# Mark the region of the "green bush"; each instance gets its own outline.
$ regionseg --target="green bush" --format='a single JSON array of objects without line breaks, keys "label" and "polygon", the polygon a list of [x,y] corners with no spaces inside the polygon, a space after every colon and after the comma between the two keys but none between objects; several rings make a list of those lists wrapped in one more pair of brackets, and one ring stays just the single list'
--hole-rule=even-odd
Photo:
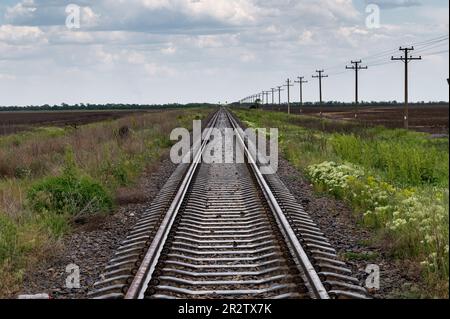
[{"label": "green bush", "polygon": [[366,176],[362,170],[350,164],[340,165],[333,162],[325,162],[321,164],[309,166],[307,170],[309,177],[315,184],[338,197],[351,203],[357,213],[363,212],[361,219],[365,225],[382,230],[391,234],[394,240],[393,247],[398,255],[421,258],[421,263],[426,271],[442,278],[448,278],[449,270],[449,239],[449,226],[448,190],[440,188],[428,188],[427,190],[401,189],[375,178],[371,176]]},{"label": "green bush", "polygon": [[118,162],[116,163],[108,161],[101,167],[101,178],[105,185],[109,188],[122,187],[127,186],[130,182],[130,172],[128,168],[125,164],[125,162]]},{"label": "green bush", "polygon": [[28,197],[29,204],[33,211],[40,213],[53,212],[59,214],[80,215],[92,214],[109,211],[112,207],[112,199],[102,186],[102,185],[88,177],[83,176],[79,177],[66,173],[61,176],[47,178],[33,185],[28,192]]},{"label": "green bush", "polygon": [[48,234],[51,238],[55,238],[57,239],[68,233],[70,229],[70,220],[67,216],[67,214],[62,214],[55,212],[46,212],[39,214],[36,219],[36,224],[40,230],[44,230],[46,234]]}]

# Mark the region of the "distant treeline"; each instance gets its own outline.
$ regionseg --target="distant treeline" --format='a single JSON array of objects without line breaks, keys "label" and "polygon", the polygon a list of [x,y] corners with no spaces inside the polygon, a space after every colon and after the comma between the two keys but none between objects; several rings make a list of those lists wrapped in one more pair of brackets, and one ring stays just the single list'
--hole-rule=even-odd
[{"label": "distant treeline", "polygon": [[[145,110],[164,109],[187,108],[217,107],[217,104],[201,103],[177,104],[147,104],[149,105],[141,104],[115,104],[111,103],[107,104],[83,104],[85,103],[71,105],[64,103],[60,105],[49,105],[47,104],[39,106],[0,106],[0,112],[3,111],[91,111],[114,110]],[[362,101],[359,106],[402,106],[403,102],[391,101],[372,101],[370,102]],[[428,102],[420,102],[410,103],[410,105],[421,105],[425,106],[448,105],[449,103],[444,101]],[[352,106],[354,103],[341,102],[337,101],[324,102],[324,105],[329,106]],[[303,106],[320,106],[319,102],[305,102]],[[251,105],[256,103],[245,103],[242,105]],[[292,102],[292,105],[298,105],[298,102]],[[230,105],[240,105],[236,102]]]},{"label": "distant treeline", "polygon": [[187,108],[192,108],[211,107],[216,105],[205,103],[176,104],[153,105],[131,104],[82,104],[84,103],[71,105],[64,103],[60,105],[49,105],[47,104],[39,106],[0,106],[0,112],[3,111],[66,111],[64,110],[71,111],[91,111],[114,110],[143,110],[164,109]]}]

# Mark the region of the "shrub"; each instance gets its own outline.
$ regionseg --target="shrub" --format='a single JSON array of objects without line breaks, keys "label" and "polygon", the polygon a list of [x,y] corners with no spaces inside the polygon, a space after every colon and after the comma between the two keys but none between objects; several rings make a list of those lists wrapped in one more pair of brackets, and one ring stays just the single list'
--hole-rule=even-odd
[{"label": "shrub", "polygon": [[349,164],[343,165],[339,165],[333,162],[326,162],[316,165],[311,165],[308,169],[308,174],[311,180],[317,185],[319,185],[325,188],[325,190],[339,197],[348,187],[348,183],[351,177],[356,178],[364,174],[360,169],[355,166]]},{"label": "shrub", "polygon": [[334,195],[350,202],[357,212],[364,212],[360,216],[365,225],[379,229],[393,235],[395,252],[404,256],[421,258],[422,265],[426,271],[442,278],[448,278],[449,272],[449,216],[448,189],[432,188],[427,190],[401,189],[370,176],[366,176],[361,169],[352,165],[340,165],[333,162],[325,162],[321,164],[308,166],[307,172],[313,183],[323,188]]},{"label": "shrub", "polygon": [[125,166],[126,162],[116,162],[118,163],[107,161],[102,165],[103,167],[101,168],[102,180],[108,188],[115,188],[115,186],[123,187],[128,185],[130,181],[130,170]]},{"label": "shrub", "polygon": [[61,214],[54,212],[44,212],[46,213],[41,213],[37,220],[37,223],[40,228],[45,230],[52,238],[60,238],[69,231],[70,225],[66,214]]},{"label": "shrub", "polygon": [[413,186],[428,185],[448,185],[448,165],[445,160],[446,158],[448,163],[448,152],[443,152],[437,148],[421,136],[417,137],[413,132],[408,135],[398,137],[393,133],[389,134],[384,132],[378,134],[376,138],[366,139],[356,135],[341,135],[335,134],[330,140],[333,150],[337,154],[344,160],[383,172],[384,177],[398,185]]},{"label": "shrub", "polygon": [[60,176],[46,178],[32,185],[28,191],[27,197],[30,206],[33,211],[43,214],[48,213],[79,215],[93,214],[101,212],[106,212],[112,209],[112,199],[102,185],[91,178],[83,175],[77,170],[73,152],[70,148],[66,150],[66,160],[63,174]]},{"label": "shrub", "polygon": [[109,211],[112,207],[112,200],[101,185],[88,177],[77,177],[69,175],[64,175],[57,177],[50,177],[38,182],[31,187],[28,193],[29,204],[33,210],[40,213],[49,212],[54,212],[59,214],[63,214],[67,213],[71,215],[91,214]]}]

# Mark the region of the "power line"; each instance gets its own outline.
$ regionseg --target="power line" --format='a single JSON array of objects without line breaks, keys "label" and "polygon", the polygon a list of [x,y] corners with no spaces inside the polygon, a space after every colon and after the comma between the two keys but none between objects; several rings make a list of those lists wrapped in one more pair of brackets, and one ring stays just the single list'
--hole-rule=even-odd
[{"label": "power line", "polygon": [[438,37],[427,40],[426,40],[419,42],[413,43],[413,45],[417,47],[418,46],[432,42],[437,41],[444,40],[448,40],[450,35],[446,34]]},{"label": "power line", "polygon": [[[395,54],[398,50],[390,49],[385,49],[387,50],[380,51],[366,56],[361,59],[365,60],[370,66],[374,66],[371,64],[376,64],[378,67],[378,62],[379,63],[385,61],[386,57]],[[420,50],[432,45],[449,40],[449,34],[444,34],[430,39],[417,42],[412,44],[412,45],[416,47],[420,47]],[[338,65],[334,65],[330,67],[324,68],[329,71],[330,70],[340,69],[343,63]],[[340,72],[338,73],[334,73],[331,75],[341,75],[347,72]],[[379,64],[380,66],[385,64]]]},{"label": "power line", "polygon": [[370,67],[374,67],[386,65],[395,63],[393,62],[395,61],[390,60],[389,61],[381,62],[373,64],[369,64]]},{"label": "power line", "polygon": [[440,44],[420,49],[416,49],[416,52],[421,53],[423,52],[424,53],[438,49],[441,49],[448,48],[448,44],[446,43],[440,43]]},{"label": "power line", "polygon": [[449,53],[449,50],[441,50],[443,51],[439,51],[430,53],[425,53],[429,56],[438,55],[445,53]]},{"label": "power line", "polygon": [[[444,34],[430,39],[419,41],[413,44],[411,48],[399,48],[406,54],[402,57],[396,58],[392,56],[390,60],[386,60],[386,56],[393,54],[398,51],[390,49],[385,50],[366,56],[364,59],[368,67],[358,68],[359,64],[355,63],[361,61],[352,61],[353,67],[347,67],[342,71],[342,64],[329,67],[325,70],[337,70],[323,76],[324,70],[316,71],[319,75],[312,78],[319,78],[320,105],[323,105],[322,94],[322,79],[331,76],[338,76],[348,74],[347,69],[355,70],[356,84],[355,101],[357,105],[359,101],[358,92],[358,71],[363,69],[388,65],[400,60],[405,63],[405,126],[409,125],[408,120],[408,63],[413,60],[421,60],[423,55],[431,56],[449,53],[448,46],[449,34]],[[287,87],[288,95],[288,112],[290,112],[290,87],[293,86],[288,78],[287,85],[279,86],[271,89],[271,91],[263,91],[261,93],[244,98],[239,102],[254,101],[260,99],[264,104],[264,98],[269,104],[269,93],[272,93],[272,104],[274,104],[275,92],[278,88],[278,104],[281,105],[281,95],[282,87]],[[301,82],[304,77],[298,77],[299,81],[294,81],[294,83],[300,83],[300,105],[303,105],[303,91],[302,84],[308,81]],[[422,56],[416,58],[408,56],[408,52],[413,50]],[[447,45],[447,48],[443,47]]]}]

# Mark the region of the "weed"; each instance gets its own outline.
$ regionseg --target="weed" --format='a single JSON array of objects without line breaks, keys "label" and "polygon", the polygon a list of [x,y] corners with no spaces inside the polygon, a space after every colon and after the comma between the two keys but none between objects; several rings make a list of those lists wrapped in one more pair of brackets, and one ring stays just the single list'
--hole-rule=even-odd
[{"label": "weed", "polygon": [[391,253],[399,258],[414,260],[423,270],[429,290],[428,295],[448,296],[441,287],[448,286],[449,269],[449,242],[448,238],[449,222],[448,188],[449,178],[449,157],[448,138],[432,139],[426,134],[397,129],[388,129],[381,127],[365,127],[360,125],[324,120],[324,126],[319,119],[305,116],[290,116],[286,114],[259,111],[235,110],[239,118],[248,125],[254,127],[277,127],[280,131],[280,148],[286,159],[310,178],[318,190],[325,191],[348,202],[353,206],[356,218],[362,225],[374,229],[374,240],[388,240],[392,248]]},{"label": "weed", "polygon": [[[154,167],[161,157],[172,144],[168,137],[174,127],[191,127],[193,119],[203,118],[211,111],[207,109],[199,110],[192,109],[147,113],[137,116],[131,116],[112,121],[99,122],[72,128],[38,128],[12,135],[0,136],[0,296],[16,292],[24,271],[49,253],[44,247],[54,247],[60,237],[70,231],[71,221],[80,214],[97,214],[111,211],[114,202],[141,202],[145,200],[145,195],[129,191],[129,195],[120,198],[119,190],[123,187],[130,187],[147,167]],[[114,200],[110,194],[117,194]]]}]

